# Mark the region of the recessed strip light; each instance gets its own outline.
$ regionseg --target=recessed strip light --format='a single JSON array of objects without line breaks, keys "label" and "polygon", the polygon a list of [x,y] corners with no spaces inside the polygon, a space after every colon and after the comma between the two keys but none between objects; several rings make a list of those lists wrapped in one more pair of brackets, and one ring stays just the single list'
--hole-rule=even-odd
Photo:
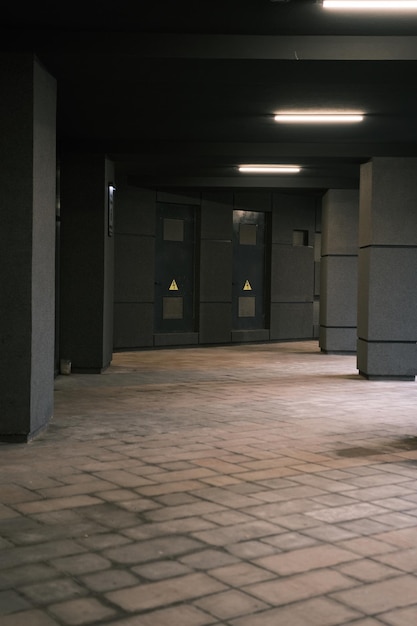
[{"label": "recessed strip light", "polygon": [[319,124],[328,123],[332,124],[353,123],[361,122],[364,117],[362,113],[282,113],[280,114],[276,114],[274,120],[280,123],[291,123],[295,124],[304,123],[312,123]]},{"label": "recessed strip light", "polygon": [[417,10],[417,0],[323,0],[323,7],[328,9],[343,10],[383,10],[398,11]]},{"label": "recessed strip light", "polygon": [[300,172],[301,168],[299,166],[291,165],[242,165],[238,168],[240,172],[247,173],[279,173],[281,174],[296,173]]}]

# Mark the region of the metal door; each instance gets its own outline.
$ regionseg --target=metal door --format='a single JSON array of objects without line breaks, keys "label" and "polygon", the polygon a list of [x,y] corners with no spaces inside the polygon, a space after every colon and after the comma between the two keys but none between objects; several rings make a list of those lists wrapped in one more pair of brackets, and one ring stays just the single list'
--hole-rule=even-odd
[{"label": "metal door", "polygon": [[182,332],[191,332],[195,330],[194,281],[195,215],[195,210],[192,206],[162,203],[157,203],[156,257],[155,266],[155,332],[159,333]]},{"label": "metal door", "polygon": [[233,325],[233,330],[249,330],[265,328],[265,214],[262,212],[235,210],[233,214],[233,287],[232,291]]}]

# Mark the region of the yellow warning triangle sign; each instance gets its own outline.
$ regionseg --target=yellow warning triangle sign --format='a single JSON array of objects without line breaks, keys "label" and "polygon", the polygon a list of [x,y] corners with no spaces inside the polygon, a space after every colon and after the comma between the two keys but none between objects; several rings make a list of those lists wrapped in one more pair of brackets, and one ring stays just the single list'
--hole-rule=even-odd
[{"label": "yellow warning triangle sign", "polygon": [[252,288],[250,284],[249,280],[246,280],[246,281],[243,288],[244,291],[250,290],[251,292]]},{"label": "yellow warning triangle sign", "polygon": [[169,288],[170,291],[175,291],[179,290],[176,282],[175,279],[173,279]]}]

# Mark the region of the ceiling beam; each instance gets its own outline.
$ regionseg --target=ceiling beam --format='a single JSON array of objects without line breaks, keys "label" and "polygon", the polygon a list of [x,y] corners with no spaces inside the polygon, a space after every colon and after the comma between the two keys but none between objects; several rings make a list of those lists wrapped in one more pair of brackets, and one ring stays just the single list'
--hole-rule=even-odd
[{"label": "ceiling beam", "polygon": [[112,148],[120,161],[139,160],[143,158],[149,161],[150,155],[180,155],[194,157],[209,157],[218,156],[221,164],[228,160],[231,164],[239,163],[242,158],[252,158],[256,159],[281,157],[302,159],[311,157],[319,159],[321,158],[342,159],[350,158],[357,162],[364,162],[375,156],[417,156],[417,144],[391,143],[384,142],[378,143],[345,143],[336,142],[322,143],[252,142],[155,142],[151,143],[134,141],[131,144],[110,140],[108,151],[111,157]]},{"label": "ceiling beam", "polygon": [[149,188],[193,188],[197,189],[210,188],[263,188],[265,189],[284,188],[288,189],[292,188],[303,189],[307,188],[312,189],[357,189],[359,185],[357,178],[348,178],[337,176],[323,176],[319,177],[299,176],[252,176],[245,176],[241,178],[235,177],[163,177],[163,176],[155,178],[137,175],[130,175],[128,179],[129,184],[140,187]]},{"label": "ceiling beam", "polygon": [[[417,60],[417,36],[306,36],[206,35],[179,35],[175,34],[147,35],[137,35],[132,50],[146,58],[166,58],[221,59],[288,60],[393,61]],[[129,48],[129,42],[125,40],[125,45]]]},{"label": "ceiling beam", "polygon": [[86,53],[105,55],[113,55],[116,51],[120,54],[133,55],[143,58],[150,58],[257,60],[352,61],[417,61],[417,36],[303,35],[286,36],[264,35],[160,34],[117,32],[110,33],[41,30],[35,31],[22,31],[0,28],[0,41],[3,48],[17,47],[35,48],[40,51],[53,49],[57,52]]}]

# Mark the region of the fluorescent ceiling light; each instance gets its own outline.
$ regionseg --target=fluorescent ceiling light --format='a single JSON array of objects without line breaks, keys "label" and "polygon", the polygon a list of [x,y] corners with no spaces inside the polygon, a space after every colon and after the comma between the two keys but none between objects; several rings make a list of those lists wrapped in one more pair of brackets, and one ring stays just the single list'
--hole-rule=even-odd
[{"label": "fluorescent ceiling light", "polygon": [[361,122],[365,116],[361,113],[356,112],[344,113],[333,112],[325,113],[326,112],[318,113],[298,112],[300,113],[281,113],[275,115],[275,121],[282,123],[315,123],[319,124],[328,123],[334,124],[349,123],[354,123]]},{"label": "fluorescent ceiling light", "polygon": [[417,0],[323,0],[323,6],[324,8],[340,10],[385,10],[398,11],[417,10]]},{"label": "fluorescent ceiling light", "polygon": [[301,168],[299,166],[291,165],[242,165],[238,168],[240,172],[249,173],[296,173],[300,172]]}]

